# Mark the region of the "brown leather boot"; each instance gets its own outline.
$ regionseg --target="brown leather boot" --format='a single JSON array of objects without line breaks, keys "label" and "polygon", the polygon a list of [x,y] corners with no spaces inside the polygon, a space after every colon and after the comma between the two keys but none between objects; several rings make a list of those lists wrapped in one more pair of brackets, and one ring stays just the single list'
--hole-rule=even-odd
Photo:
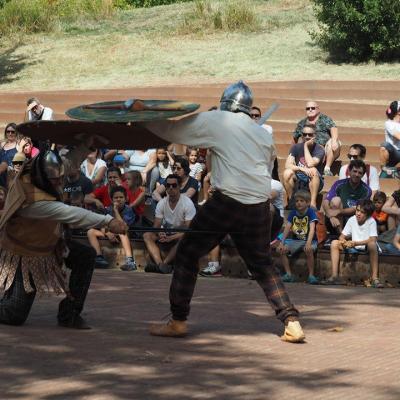
[{"label": "brown leather boot", "polygon": [[292,321],[290,319],[285,327],[284,335],[280,338],[284,341],[285,341],[293,343],[299,343],[304,342],[305,338],[305,335],[300,324],[298,320]]},{"label": "brown leather boot", "polygon": [[155,336],[176,337],[184,337],[187,333],[188,330],[186,321],[182,321],[171,319],[165,324],[155,324],[151,326],[149,330],[150,334]]}]

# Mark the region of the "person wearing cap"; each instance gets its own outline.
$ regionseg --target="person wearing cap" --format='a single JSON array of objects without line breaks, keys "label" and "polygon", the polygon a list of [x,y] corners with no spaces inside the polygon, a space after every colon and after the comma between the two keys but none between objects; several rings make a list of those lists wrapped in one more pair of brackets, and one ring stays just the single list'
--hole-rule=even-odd
[{"label": "person wearing cap", "polygon": [[[165,324],[155,324],[150,329],[150,334],[158,336],[181,337],[186,335],[188,330],[186,322],[199,270],[199,259],[218,245],[228,233],[232,238],[247,267],[264,292],[278,319],[284,323],[284,334],[281,339],[290,342],[302,342],[306,338],[298,319],[299,313],[291,302],[277,270],[273,267],[269,248],[271,219],[269,201],[271,194],[271,174],[276,155],[272,135],[260,126],[254,123],[250,116],[253,99],[252,91],[242,80],[226,88],[220,100],[220,110],[199,113],[176,121],[163,121],[147,122],[142,125],[168,142],[179,143],[198,148],[208,148],[211,155],[211,183],[215,190],[212,197],[200,208],[191,223],[189,228],[195,232],[185,233],[178,245],[172,282],[170,288],[170,300],[172,319]],[[198,231],[207,231],[206,235]]]},{"label": "person wearing cap", "polygon": [[50,108],[42,105],[38,98],[33,97],[27,100],[27,105],[24,120],[25,122],[29,121],[46,120],[53,120],[53,110]]},{"label": "person wearing cap", "polygon": [[[69,206],[62,202],[64,174],[72,165],[78,165],[88,152],[93,140],[90,136],[80,147],[69,153],[66,159],[62,160],[58,153],[51,151],[42,152],[36,157],[25,163],[10,186],[3,212],[0,219],[0,285],[4,286],[5,291],[0,303],[0,323],[11,325],[22,325],[28,316],[37,292],[42,293],[52,288],[57,295],[63,292],[67,295],[60,303],[57,317],[59,326],[77,329],[90,329],[81,315],[93,273],[95,252],[89,247],[68,239],[63,228],[67,224],[79,228],[106,227],[112,232],[119,234],[128,231],[125,223],[108,215],[100,215],[81,208]],[[71,269],[69,280],[65,267]]]},{"label": "person wearing cap", "polygon": [[397,171],[396,167],[400,160],[400,101],[392,101],[386,111],[387,119],[385,123],[385,141],[382,143],[380,148],[381,178],[386,178],[397,177]]}]

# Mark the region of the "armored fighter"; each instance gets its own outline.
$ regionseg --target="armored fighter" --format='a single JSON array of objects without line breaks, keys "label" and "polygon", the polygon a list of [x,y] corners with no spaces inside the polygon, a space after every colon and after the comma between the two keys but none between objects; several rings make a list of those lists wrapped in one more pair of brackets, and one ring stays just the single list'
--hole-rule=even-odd
[{"label": "armored fighter", "polygon": [[0,301],[0,323],[15,325],[22,325],[28,316],[36,294],[51,289],[58,294],[64,292],[67,296],[59,303],[58,322],[59,326],[81,329],[90,329],[81,314],[93,273],[95,253],[93,249],[73,241],[64,240],[63,226],[70,225],[79,228],[106,227],[113,233],[125,233],[127,229],[125,223],[108,216],[96,214],[81,208],[69,206],[62,202],[64,171],[72,163],[84,158],[90,151],[87,146],[83,145],[64,162],[57,153],[51,150],[41,153],[24,165],[10,187],[3,213],[0,220],[0,282],[5,288],[4,296]]}]

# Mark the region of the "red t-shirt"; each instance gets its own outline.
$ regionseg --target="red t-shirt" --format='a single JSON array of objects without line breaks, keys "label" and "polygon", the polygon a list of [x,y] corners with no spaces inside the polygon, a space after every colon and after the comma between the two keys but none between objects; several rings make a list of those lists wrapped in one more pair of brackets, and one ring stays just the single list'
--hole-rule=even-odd
[{"label": "red t-shirt", "polygon": [[[145,190],[141,187],[137,188],[133,193],[127,186],[128,185],[124,183],[123,185],[127,191],[129,199],[129,204],[133,203],[144,191]],[[145,205],[144,202],[143,203],[134,208],[135,214],[140,215],[140,216],[144,214]]]},{"label": "red t-shirt", "polygon": [[[100,187],[96,189],[95,189],[93,193],[96,199],[100,200],[104,206],[104,207],[108,207],[112,205],[112,201],[109,194],[109,189],[108,185],[104,185]],[[132,198],[132,193],[129,191],[127,191],[127,203],[130,204],[136,199]]]}]

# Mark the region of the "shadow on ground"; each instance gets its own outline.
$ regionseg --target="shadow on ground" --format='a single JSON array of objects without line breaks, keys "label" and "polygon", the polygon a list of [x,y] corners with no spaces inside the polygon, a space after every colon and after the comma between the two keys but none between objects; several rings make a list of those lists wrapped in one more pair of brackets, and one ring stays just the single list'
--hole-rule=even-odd
[{"label": "shadow on ground", "polygon": [[0,52],[0,85],[3,84],[10,83],[18,79],[16,75],[20,72],[26,67],[33,64],[34,62],[24,55],[17,54],[17,50],[19,47],[19,45],[15,45],[12,47],[4,50]]},{"label": "shadow on ground", "polygon": [[[334,352],[338,359],[330,361],[331,353],[318,355],[312,339],[331,326],[340,325],[351,331],[350,307],[356,307],[368,315],[371,307],[381,307],[387,311],[400,306],[398,290],[388,290],[382,293],[361,288],[325,288],[294,284],[289,287],[290,294],[303,313],[303,320],[312,341],[303,345],[293,345],[281,342],[277,336],[283,330],[264,300],[261,291],[253,281],[230,279],[200,279],[196,290],[190,322],[191,335],[184,339],[155,338],[148,335],[147,330],[150,323],[161,319],[168,309],[167,298],[169,277],[142,273],[123,273],[116,271],[97,271],[84,314],[95,329],[84,333],[55,327],[57,301],[54,297],[37,299],[26,325],[21,327],[0,326],[0,381],[4,399],[65,399],[76,398],[105,399],[202,399],[259,400],[282,398],[282,394],[296,393],[299,400],[321,392],[360,390],[360,382],[352,378],[360,373],[356,360],[350,368],[343,360],[341,352]],[[398,397],[398,388],[375,385],[375,389],[389,399]]]}]

